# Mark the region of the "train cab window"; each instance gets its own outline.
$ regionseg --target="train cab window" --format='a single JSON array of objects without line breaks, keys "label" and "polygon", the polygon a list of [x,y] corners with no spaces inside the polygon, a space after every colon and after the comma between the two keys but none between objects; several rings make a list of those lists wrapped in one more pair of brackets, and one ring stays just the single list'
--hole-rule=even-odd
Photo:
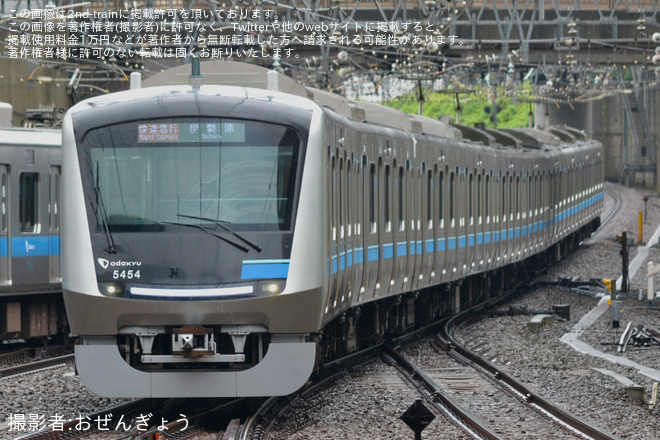
[{"label": "train cab window", "polygon": [[20,231],[28,233],[38,232],[38,189],[39,173],[23,173],[20,175],[19,192],[19,217]]},{"label": "train cab window", "polygon": [[80,150],[85,191],[97,200],[96,212],[89,211],[90,216],[97,215],[100,224],[104,223],[114,232],[158,231],[168,233],[183,225],[212,224],[216,222],[231,223],[234,230],[287,231],[293,227],[297,170],[303,138],[294,127],[272,123],[224,118],[183,117],[174,119],[143,120],[106,126],[91,130],[83,137]]}]

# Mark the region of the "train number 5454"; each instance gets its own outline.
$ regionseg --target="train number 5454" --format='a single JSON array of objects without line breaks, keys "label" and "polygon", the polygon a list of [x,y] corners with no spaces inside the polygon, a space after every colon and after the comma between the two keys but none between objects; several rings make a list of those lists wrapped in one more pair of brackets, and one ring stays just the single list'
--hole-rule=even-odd
[{"label": "train number 5454", "polygon": [[140,270],[114,270],[113,273],[113,279],[131,279],[135,278],[138,279],[141,277]]}]

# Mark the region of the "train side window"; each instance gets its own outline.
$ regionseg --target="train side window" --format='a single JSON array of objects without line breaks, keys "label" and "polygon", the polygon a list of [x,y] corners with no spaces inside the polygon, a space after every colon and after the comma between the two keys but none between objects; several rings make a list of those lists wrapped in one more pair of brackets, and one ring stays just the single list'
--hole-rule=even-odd
[{"label": "train side window", "polygon": [[19,199],[20,203],[19,216],[20,231],[30,233],[38,232],[38,189],[39,173],[23,173],[20,175],[19,192]]},{"label": "train side window", "polygon": [[8,212],[7,194],[8,192],[7,173],[3,172],[1,178],[0,208],[0,231],[6,232],[8,228],[8,220],[7,222]]}]

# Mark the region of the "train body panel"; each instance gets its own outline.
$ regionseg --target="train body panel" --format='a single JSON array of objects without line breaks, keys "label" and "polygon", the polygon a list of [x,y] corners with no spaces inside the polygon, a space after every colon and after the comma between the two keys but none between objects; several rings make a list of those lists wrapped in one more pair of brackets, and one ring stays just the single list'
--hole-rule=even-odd
[{"label": "train body panel", "polygon": [[[566,139],[536,129],[493,133],[515,145],[486,144],[464,140],[459,127],[366,104],[358,104],[298,85],[253,66],[206,62],[208,69],[220,69],[209,78],[234,85],[169,86],[118,93],[84,102],[71,109],[64,122],[64,178],[66,215],[62,233],[64,293],[72,331],[81,336],[76,350],[79,374],[94,392],[108,396],[242,396],[283,394],[296,390],[309,377],[317,358],[354,350],[364,341],[381,339],[396,329],[414,326],[419,316],[434,315],[416,306],[420,292],[445,313],[457,310],[474,299],[459,292],[461,283],[480,274],[495,279],[507,269],[563,245],[565,239],[584,236],[597,224],[602,198],[602,146],[578,133],[557,129]],[[263,379],[264,371],[281,373],[283,380],[276,387]],[[251,85],[260,84],[265,90],[239,87],[249,75]],[[177,82],[178,69],[159,80]]]}]

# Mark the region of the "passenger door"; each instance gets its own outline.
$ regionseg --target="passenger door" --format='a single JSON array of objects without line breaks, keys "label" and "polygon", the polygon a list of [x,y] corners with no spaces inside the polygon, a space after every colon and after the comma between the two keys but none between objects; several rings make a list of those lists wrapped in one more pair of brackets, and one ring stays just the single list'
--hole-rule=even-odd
[{"label": "passenger door", "polygon": [[9,228],[10,220],[9,211],[10,207],[9,202],[9,177],[8,166],[4,164],[0,164],[0,286],[5,286],[10,284],[10,274],[9,241]]}]

